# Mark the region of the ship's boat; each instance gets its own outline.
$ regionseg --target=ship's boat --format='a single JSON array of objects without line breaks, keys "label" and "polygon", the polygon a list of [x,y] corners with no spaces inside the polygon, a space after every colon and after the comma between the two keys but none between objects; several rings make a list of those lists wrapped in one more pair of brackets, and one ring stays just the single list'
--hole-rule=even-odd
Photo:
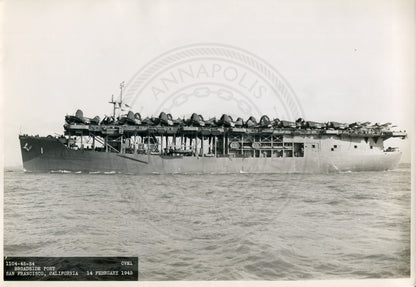
[{"label": "ship's boat", "polygon": [[234,127],[234,123],[232,117],[230,115],[224,114],[223,114],[220,119],[217,123],[218,126],[230,127]]},{"label": "ship's boat", "polygon": [[172,126],[173,125],[172,116],[171,114],[166,114],[165,112],[161,112],[159,116],[159,121],[161,125],[170,126]]},{"label": "ship's boat", "polygon": [[244,120],[240,117],[239,116],[235,122],[235,127],[236,127],[240,128],[244,126]]},{"label": "ship's boat", "polygon": [[271,123],[271,122],[268,116],[267,115],[263,115],[260,119],[260,127],[265,128],[270,128],[272,126]]},{"label": "ship's boat", "polygon": [[254,116],[250,116],[248,120],[246,121],[245,126],[248,128],[253,128],[257,126],[257,122]]}]

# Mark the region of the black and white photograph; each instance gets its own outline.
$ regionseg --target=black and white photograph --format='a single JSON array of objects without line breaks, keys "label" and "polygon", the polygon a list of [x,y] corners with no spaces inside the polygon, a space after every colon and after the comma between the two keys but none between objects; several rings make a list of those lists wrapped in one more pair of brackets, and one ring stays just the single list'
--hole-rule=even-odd
[{"label": "black and white photograph", "polygon": [[67,0],[5,0],[0,5],[2,11],[1,110],[3,203],[2,214],[2,286],[44,286],[63,281],[70,285],[80,283],[100,285],[107,281],[122,285],[163,286],[167,284],[194,286],[258,285],[275,286],[415,286],[414,238],[416,115],[415,61],[416,0],[365,0],[361,1],[293,0],[226,0],[222,1],[160,0]]}]

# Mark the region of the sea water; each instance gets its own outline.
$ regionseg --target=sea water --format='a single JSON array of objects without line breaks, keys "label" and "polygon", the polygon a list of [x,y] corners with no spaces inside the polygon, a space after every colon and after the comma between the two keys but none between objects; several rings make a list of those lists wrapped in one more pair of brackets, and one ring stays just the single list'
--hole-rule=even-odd
[{"label": "sea water", "polygon": [[5,170],[4,215],[4,256],[139,256],[139,280],[272,280],[393,278],[410,277],[410,165],[400,165],[397,169],[383,172],[358,172],[323,174],[303,174],[155,175],[135,175],[67,173],[39,174],[13,170]]}]

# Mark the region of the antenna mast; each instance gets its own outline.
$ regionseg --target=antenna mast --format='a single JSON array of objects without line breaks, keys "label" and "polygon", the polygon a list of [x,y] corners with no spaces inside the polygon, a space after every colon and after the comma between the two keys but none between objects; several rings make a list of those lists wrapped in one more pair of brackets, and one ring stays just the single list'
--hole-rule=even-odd
[{"label": "antenna mast", "polygon": [[120,83],[120,100],[118,102],[114,100],[114,95],[112,95],[111,100],[109,103],[113,104],[113,117],[114,119],[116,118],[116,114],[117,104],[120,111],[122,108],[122,96],[123,90],[125,86],[125,82],[123,81],[124,82]]},{"label": "antenna mast", "polygon": [[123,88],[125,87],[125,83],[124,80],[121,84],[120,82],[120,109],[122,106],[122,98]]},{"label": "antenna mast", "polygon": [[116,106],[117,103],[118,102],[114,101],[114,95],[112,95],[111,100],[109,103],[113,104],[113,117],[115,120],[115,116]]}]

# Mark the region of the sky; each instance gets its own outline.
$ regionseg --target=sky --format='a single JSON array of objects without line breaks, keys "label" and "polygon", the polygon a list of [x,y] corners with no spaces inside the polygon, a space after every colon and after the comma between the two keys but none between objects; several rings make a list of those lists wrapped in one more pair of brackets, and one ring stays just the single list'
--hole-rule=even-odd
[{"label": "sky", "polygon": [[[87,116],[110,114],[113,108],[108,103],[112,94],[118,95],[121,81],[129,82],[150,62],[163,54],[183,46],[217,44],[248,52],[272,66],[292,89],[302,109],[302,116],[307,119],[320,122],[335,121],[344,122],[367,121],[384,123],[392,121],[401,130],[407,130],[412,139],[415,107],[415,6],[414,1],[398,0],[331,1],[327,0],[295,1],[240,0],[212,1],[179,0],[175,1],[55,1],[7,0],[2,3],[3,12],[2,55],[2,87],[1,107],[5,166],[21,165],[18,133],[46,135],[62,134],[65,115],[74,113],[80,107]],[[200,98],[174,110],[178,116],[187,115],[193,108],[218,117],[232,107],[215,101],[211,98]],[[162,103],[156,103],[154,95],[144,93],[133,108],[148,114],[155,113],[151,105],[163,107]],[[268,97],[261,99],[249,99],[257,108],[269,114],[271,106],[283,107]],[[404,151],[402,161],[410,161],[410,140],[392,142]],[[197,70],[201,65],[214,66],[218,58],[208,58],[191,63]],[[239,66],[238,73],[261,76],[246,67]],[[183,91],[192,86],[190,81]],[[165,73],[173,71],[171,66]],[[226,68],[224,60],[221,67]]]}]

